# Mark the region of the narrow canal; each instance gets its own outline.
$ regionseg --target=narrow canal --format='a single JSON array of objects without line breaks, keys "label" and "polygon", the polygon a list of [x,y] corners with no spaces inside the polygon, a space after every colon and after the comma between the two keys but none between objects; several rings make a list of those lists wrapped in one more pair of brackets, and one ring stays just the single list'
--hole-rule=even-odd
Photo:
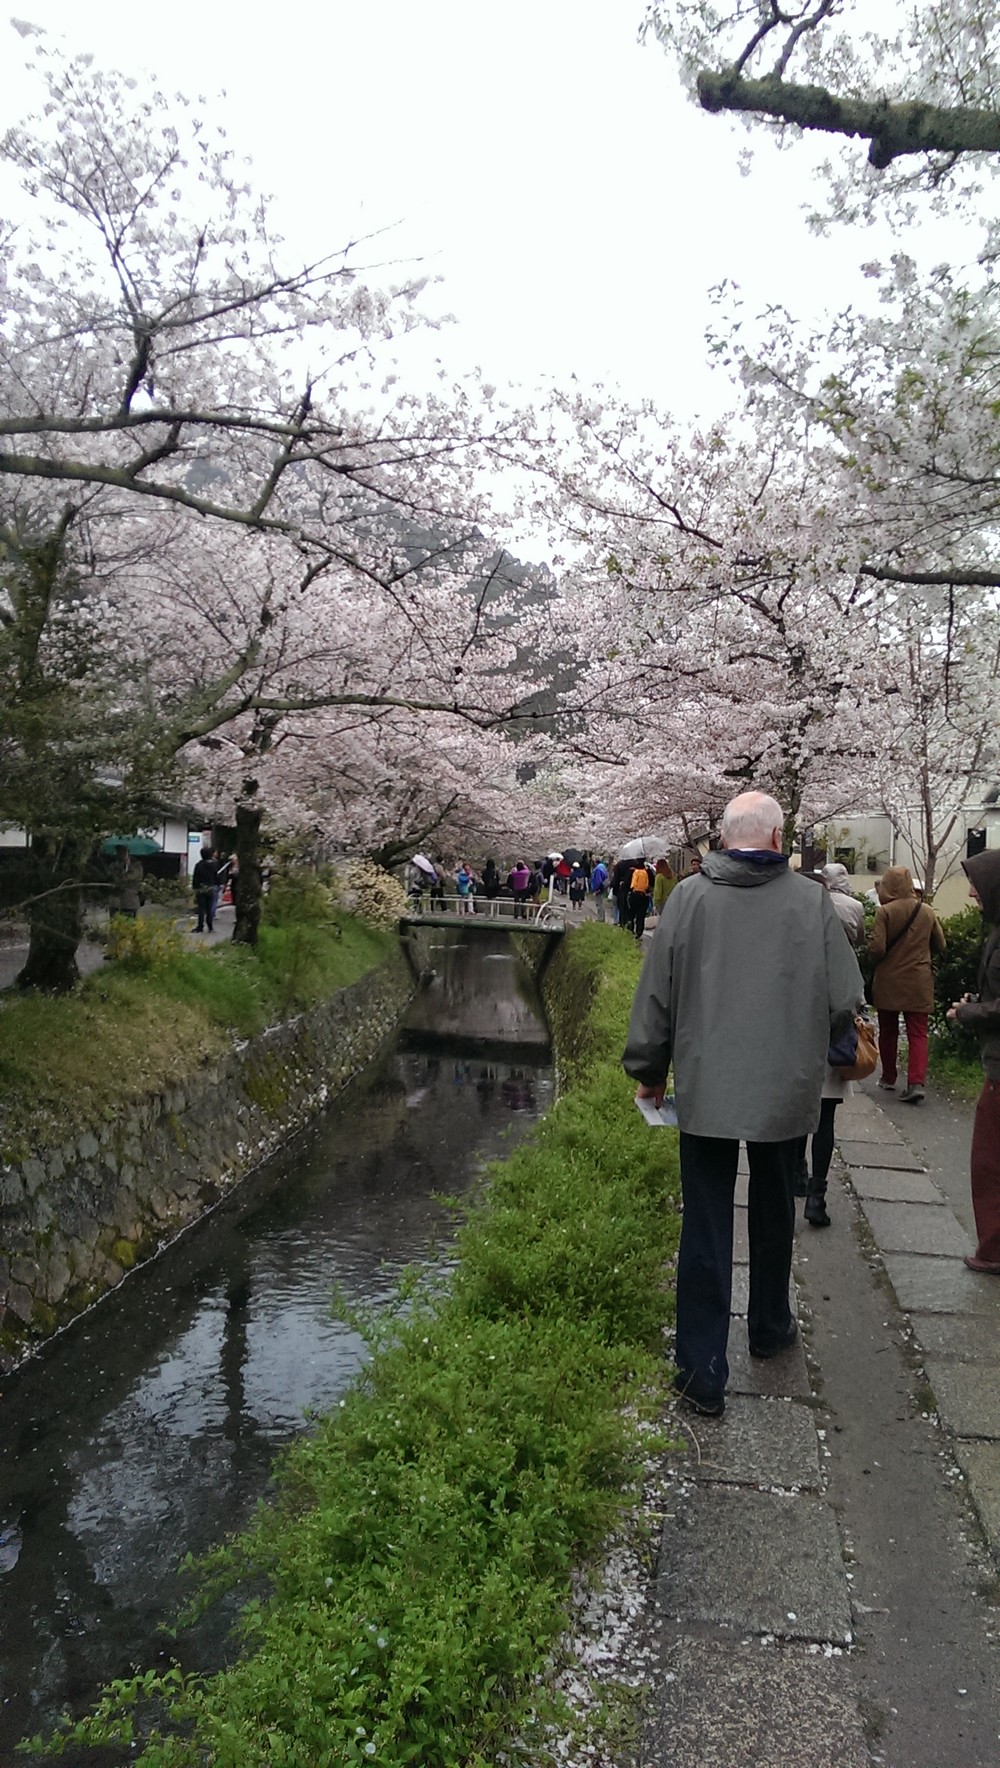
[{"label": "narrow canal", "polygon": [[434,980],[417,998],[394,1046],[311,1127],[211,1214],[4,1384],[0,1402],[0,1764],[14,1764],[13,1744],[68,1710],[81,1713],[108,1679],[175,1655],[190,1666],[221,1660],[225,1617],[213,1616],[176,1648],[160,1632],[190,1588],[178,1565],[239,1527],[264,1494],[275,1452],[307,1426],[307,1413],[333,1405],[363,1362],[362,1341],[330,1311],[335,1285],[350,1301],[378,1307],[393,1297],[402,1267],[415,1260],[447,1261],[451,1223],[435,1194],[459,1195],[545,1113],[552,1093],[547,1033],[531,980],[515,961],[505,935],[468,934],[434,930]]}]

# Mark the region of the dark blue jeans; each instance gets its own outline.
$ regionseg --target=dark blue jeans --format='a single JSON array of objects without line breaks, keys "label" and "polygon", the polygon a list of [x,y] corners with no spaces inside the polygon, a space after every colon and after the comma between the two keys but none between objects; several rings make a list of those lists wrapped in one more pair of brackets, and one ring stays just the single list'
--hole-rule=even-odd
[{"label": "dark blue jeans", "polygon": [[[724,1394],[729,1372],[726,1355],[732,1298],[733,1215],[739,1141],[695,1136],[681,1132],[680,1142],[683,1218],[678,1262],[676,1358],[679,1384],[701,1400],[714,1401]],[[795,1216],[794,1189],[797,1140],[747,1144],[749,1167],[748,1229],[750,1250],[748,1328],[750,1347],[756,1351],[771,1352],[785,1341],[792,1323],[789,1288]]]}]

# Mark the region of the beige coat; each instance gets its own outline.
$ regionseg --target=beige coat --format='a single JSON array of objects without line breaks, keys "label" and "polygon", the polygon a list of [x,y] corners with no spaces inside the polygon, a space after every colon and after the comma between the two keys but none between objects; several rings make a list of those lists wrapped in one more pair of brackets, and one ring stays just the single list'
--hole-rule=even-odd
[{"label": "beige coat", "polygon": [[[881,902],[867,948],[875,963],[872,996],[876,1010],[894,1012],[930,1012],[935,1004],[931,953],[945,950],[946,940],[936,914],[926,903],[918,905],[910,871],[903,866],[886,869],[878,887]],[[916,907],[917,912],[910,926],[903,932]]]}]

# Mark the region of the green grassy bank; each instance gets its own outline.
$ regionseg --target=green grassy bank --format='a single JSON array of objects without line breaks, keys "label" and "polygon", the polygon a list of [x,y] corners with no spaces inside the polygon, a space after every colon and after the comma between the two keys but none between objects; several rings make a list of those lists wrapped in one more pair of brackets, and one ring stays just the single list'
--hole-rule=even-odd
[{"label": "green grassy bank", "polygon": [[69,996],[18,995],[13,989],[0,996],[0,1159],[19,1160],[34,1147],[60,1145],[150,1091],[162,1091],[229,1046],[233,1035],[247,1037],[334,993],[383,960],[395,945],[395,933],[380,932],[356,919],[328,912],[322,920],[280,911],[273,922],[264,921],[256,948],[226,944],[190,953],[169,924],[144,920],[131,924],[138,937],[133,955],[107,963]]},{"label": "green grassy bank", "polygon": [[662,1326],[673,1308],[665,1274],[677,1237],[675,1136],[650,1132],[631,1104],[634,1088],[618,1066],[639,959],[634,943],[596,924],[564,940],[547,976],[546,993],[560,1043],[566,1090],[531,1142],[495,1168],[459,1235],[457,1265],[446,1288],[414,1287],[391,1319],[370,1332],[373,1360],[347,1400],[281,1460],[274,1497],[248,1533],[213,1557],[207,1568],[207,1596],[238,1585],[245,1592],[241,1654],[231,1668],[207,1678],[153,1672],[113,1687],[96,1716],[64,1735],[65,1751],[102,1740],[137,1745],[132,1759],[146,1768],[210,1763],[218,1768],[324,1768],[347,1763],[460,1768],[529,1756],[556,1710],[544,1684],[570,1613],[570,1572],[588,1561],[632,1499],[643,1455],[639,1423],[663,1388]]}]

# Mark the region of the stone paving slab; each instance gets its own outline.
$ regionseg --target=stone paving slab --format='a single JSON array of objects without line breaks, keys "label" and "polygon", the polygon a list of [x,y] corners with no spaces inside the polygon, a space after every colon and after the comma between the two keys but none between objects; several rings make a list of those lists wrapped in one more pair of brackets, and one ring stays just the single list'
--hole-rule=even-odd
[{"label": "stone paving slab", "polygon": [[874,1107],[868,1113],[856,1115],[849,1112],[846,1104],[838,1107],[835,1120],[835,1136],[838,1147],[843,1139],[867,1143],[888,1144],[899,1144],[904,1141],[894,1123]]},{"label": "stone paving slab", "polygon": [[[725,1417],[707,1434],[694,1427],[699,1440],[699,1456],[690,1466],[691,1476],[701,1481],[721,1481],[743,1485],[819,1490],[819,1468],[815,1424],[810,1409],[785,1399],[729,1395]],[[780,1359],[770,1359],[760,1366],[772,1365]]]},{"label": "stone paving slab", "polygon": [[994,1556],[1000,1561],[1000,1444],[989,1442],[977,1442],[958,1440],[953,1445],[955,1457],[965,1474],[969,1491]]},{"label": "stone paving slab", "polygon": [[[918,1314],[922,1312],[990,1316],[1000,1322],[1000,1295],[987,1288],[989,1280],[978,1278],[957,1258],[930,1258],[917,1254],[887,1253],[884,1262],[899,1304],[905,1311]],[[919,1339],[920,1325],[916,1320],[914,1326]]]},{"label": "stone paving slab", "polygon": [[660,1635],[653,1696],[640,1749],[639,1768],[869,1768],[870,1759],[857,1706],[849,1657],[826,1658],[802,1644],[769,1644],[724,1633],[694,1636]]},{"label": "stone paving slab", "polygon": [[931,1205],[944,1204],[943,1194],[926,1173],[854,1168],[850,1175],[852,1187],[861,1199],[867,1199]]},{"label": "stone paving slab", "polygon": [[[838,1120],[843,1117],[852,1115],[869,1116],[878,1114],[879,1110],[876,1094],[870,1093],[855,1085],[855,1089],[841,1105],[838,1109]],[[881,1094],[880,1088],[877,1096]]]},{"label": "stone paving slab", "polygon": [[[749,1297],[749,1270],[747,1265],[734,1264],[731,1309],[732,1316],[746,1317]],[[794,1282],[790,1291],[790,1304],[793,1317],[797,1317],[798,1305]],[[730,1337],[734,1336],[732,1327]]]},{"label": "stone paving slab", "polygon": [[746,1264],[749,1257],[748,1224],[747,1211],[743,1209],[735,1209],[734,1214],[734,1230],[733,1253],[734,1264]]},{"label": "stone paving slab", "polygon": [[971,1363],[1000,1364],[1000,1321],[984,1316],[937,1314],[924,1313],[913,1319],[915,1337],[923,1355]]},{"label": "stone paving slab", "polygon": [[736,1320],[731,1327],[727,1352],[730,1368],[729,1395],[752,1394],[767,1398],[790,1396],[808,1399],[810,1390],[805,1359],[800,1342],[776,1358],[762,1360],[750,1358],[745,1329],[742,1322]]},{"label": "stone paving slab", "polygon": [[925,1362],[926,1372],[936,1397],[939,1414],[945,1426],[958,1437],[985,1438],[1000,1442],[1000,1368],[973,1364],[948,1363],[930,1359]]},{"label": "stone paving slab", "polygon": [[[695,1485],[664,1525],[655,1596],[660,1612],[684,1623],[705,1622],[787,1637],[847,1644],[851,1637],[851,1612],[837,1531],[832,1512],[822,1499],[805,1495],[783,1496],[724,1485]],[[711,1455],[710,1421],[703,1421],[702,1453]]]},{"label": "stone paving slab", "polygon": [[844,1140],[839,1143],[840,1153],[849,1167],[888,1169],[921,1172],[926,1170],[925,1165],[916,1154],[903,1143],[873,1142]]},{"label": "stone paving slab", "polygon": [[969,1236],[948,1207],[917,1203],[893,1202],[862,1199],[861,1206],[880,1250],[884,1252],[908,1252],[940,1256],[961,1256],[969,1249]]}]

